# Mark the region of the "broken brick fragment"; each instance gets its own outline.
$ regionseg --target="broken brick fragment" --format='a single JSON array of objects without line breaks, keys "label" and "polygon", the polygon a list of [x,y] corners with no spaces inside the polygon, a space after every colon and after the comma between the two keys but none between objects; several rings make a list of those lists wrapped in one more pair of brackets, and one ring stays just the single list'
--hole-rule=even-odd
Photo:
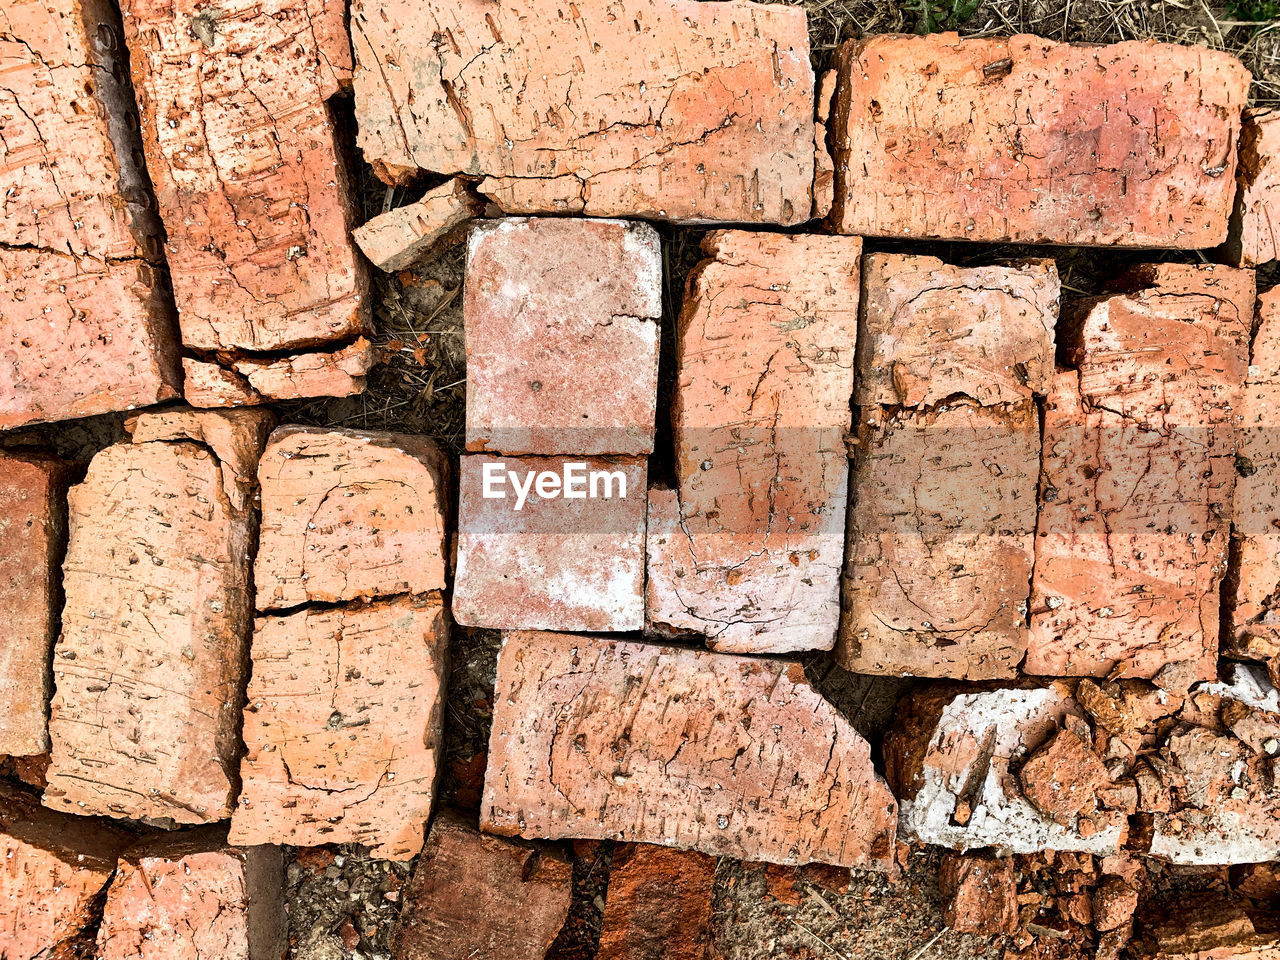
[{"label": "broken brick fragment", "polygon": [[571,898],[571,866],[564,854],[552,845],[507,840],[479,833],[473,824],[452,811],[442,810],[434,817],[422,855],[403,894],[404,905],[391,945],[395,960],[541,960],[567,919]]},{"label": "broken brick fragment", "polygon": [[614,852],[609,878],[597,956],[600,960],[706,960],[710,935],[716,858],[703,854],[641,843],[619,845]]},{"label": "broken brick fragment", "polygon": [[1094,890],[1092,896],[1092,924],[1096,930],[1104,932],[1118,929],[1130,921],[1137,907],[1139,899],[1139,890],[1119,876],[1111,876],[1104,879]]},{"label": "broken brick fragment", "polygon": [[1239,165],[1236,175],[1239,190],[1225,251],[1229,262],[1244,267],[1256,267],[1280,258],[1280,110],[1259,108],[1245,111],[1240,138]]},{"label": "broken brick fragment", "polygon": [[264,398],[253,389],[245,378],[235,371],[222,366],[216,363],[183,356],[182,363],[184,376],[183,398],[194,407],[207,408],[221,408],[264,403]]},{"label": "broken brick fragment", "polygon": [[872,767],[869,745],[834,707],[811,687],[797,663],[555,633],[507,633],[499,659],[494,714],[481,817],[482,828],[494,834],[552,838],[606,838],[653,843],[720,856],[793,864],[816,862],[887,869],[892,860],[897,809],[893,796]]},{"label": "broken brick fragment", "polygon": [[1234,56],[1200,47],[1134,41],[1103,46],[1061,43],[1033,36],[961,39],[953,32],[923,36],[882,35],[847,41],[838,52],[839,83],[831,130],[836,179],[832,224],[838,232],[859,235],[1002,242],[1197,248],[1212,247],[1225,239],[1235,192],[1236,146],[1251,76]]},{"label": "broken brick fragment", "polygon": [[421,594],[444,589],[446,576],[447,459],[433,441],[403,434],[287,426],[274,431],[257,470],[261,485],[262,523],[254,569],[259,610],[287,608],[310,602],[336,602],[406,593]]},{"label": "broken brick fragment", "polygon": [[[628,0],[617,8],[511,3],[496,7],[482,0],[396,0],[353,3],[350,20],[357,64],[354,83],[359,147],[384,181],[402,182],[421,170],[484,176],[478,188],[507,213],[575,213],[594,217],[627,216],[690,222],[714,221],[797,224],[810,218],[814,168],[813,78],[805,14],[799,9],[742,2],[706,3],[684,0]],[[435,44],[418,43],[420,36],[439,38]]]},{"label": "broken brick fragment", "polygon": [[946,926],[956,931],[991,936],[1013,933],[1018,929],[1018,904],[1013,862],[1012,858],[980,854],[960,855],[949,853],[942,858],[939,873],[939,885],[944,898],[943,919]]},{"label": "broken brick fragment", "polygon": [[1069,728],[1064,728],[1052,736],[1050,740],[1031,753],[1019,772],[1019,780],[1024,795],[1039,811],[1060,824],[1069,825],[1079,816],[1095,808],[1100,792],[1111,786],[1111,777],[1101,760],[1088,743]]},{"label": "broken brick fragment", "polygon": [[366,375],[378,359],[378,351],[368,339],[361,337],[331,352],[315,350],[280,359],[243,358],[232,361],[229,368],[235,375],[230,382],[241,399],[255,397],[265,401],[317,397],[344,397],[364,391]]},{"label": "broken brick fragment", "polygon": [[380,270],[391,273],[407,268],[438,250],[460,233],[459,228],[483,211],[485,205],[472,193],[468,182],[455,178],[429,191],[417,201],[382,213],[354,230],[352,236],[364,255]]},{"label": "broken brick fragment", "polygon": [[843,549],[848,472],[843,437],[849,427],[857,321],[860,239],[718,230],[704,237],[703,250],[708,256],[693,272],[680,319],[676,345],[678,370],[673,416],[678,489],[650,491],[646,615],[650,630],[667,635],[703,633],[710,648],[723,651],[759,653],[831,648],[839,615],[838,575]]},{"label": "broken brick fragment", "polygon": [[1230,900],[1219,894],[1206,893],[1181,897],[1146,908],[1140,918],[1138,933],[1130,947],[1130,955],[1137,960],[1276,960],[1280,955],[1280,931],[1276,931],[1271,918],[1262,913],[1257,913],[1245,904]]},{"label": "broken brick fragment", "polygon": [[519,218],[480,222],[471,229],[464,294],[467,367],[466,446],[469,451],[491,451],[511,455],[646,455],[653,450],[662,290],[662,259],[658,234],[649,224],[584,219]]}]

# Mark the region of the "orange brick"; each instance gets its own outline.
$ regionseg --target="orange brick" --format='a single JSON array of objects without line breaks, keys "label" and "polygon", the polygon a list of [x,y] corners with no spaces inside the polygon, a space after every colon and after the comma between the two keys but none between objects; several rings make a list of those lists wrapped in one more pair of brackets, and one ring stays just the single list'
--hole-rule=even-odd
[{"label": "orange brick", "polygon": [[706,960],[709,953],[716,858],[690,851],[679,851],[648,844],[620,844],[614,849],[597,955],[600,960]]},{"label": "orange brick", "polygon": [[385,272],[396,272],[428,257],[462,232],[460,228],[483,211],[484,204],[473,194],[467,181],[455,178],[429,191],[418,201],[384,212],[353,231],[353,237],[363,253],[376,267]]},{"label": "orange brick", "polygon": [[1239,167],[1236,175],[1239,187],[1226,250],[1230,262],[1245,267],[1264,265],[1280,257],[1280,109],[1256,109],[1245,112],[1241,134]]}]

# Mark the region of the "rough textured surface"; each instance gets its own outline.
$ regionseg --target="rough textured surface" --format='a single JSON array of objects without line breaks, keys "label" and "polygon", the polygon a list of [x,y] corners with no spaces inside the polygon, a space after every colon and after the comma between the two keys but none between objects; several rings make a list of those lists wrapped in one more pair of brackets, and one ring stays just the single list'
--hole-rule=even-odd
[{"label": "rough textured surface", "polygon": [[731,652],[775,652],[832,647],[839,616],[838,576],[843,550],[848,473],[843,438],[850,425],[861,241],[851,238],[716,231],[706,237],[702,248],[709,257],[692,274],[677,336],[677,380],[673,414],[678,489],[650,492],[646,613],[650,629],[666,634],[701,633],[713,649]]},{"label": "rough textured surface", "polygon": [[441,811],[434,819],[423,854],[404,894],[405,904],[393,942],[395,960],[542,960],[563,925],[569,912],[571,868],[563,854],[550,845],[505,840],[480,834],[471,822],[450,811]]},{"label": "rough textured surface", "polygon": [[481,813],[481,827],[493,833],[534,837],[611,838],[693,849],[707,854],[782,863],[826,862],[838,865],[887,867],[892,855],[897,810],[893,796],[872,768],[868,743],[811,687],[797,664],[644,644],[547,633],[508,633],[498,663],[495,711]]},{"label": "rough textured surface", "polygon": [[1015,932],[1018,927],[1018,907],[1013,858],[977,854],[965,855],[947,854],[942,860],[938,878],[941,891],[947,899],[943,915],[945,922],[951,929],[990,936]]},{"label": "rough textured surface", "polygon": [[1133,42],[1102,46],[1063,44],[1032,36],[962,40],[952,32],[920,37],[887,35],[845,42],[838,56],[840,80],[831,129],[836,181],[832,223],[839,232],[869,236],[932,237],[975,241],[1204,248],[1223,242],[1234,198],[1237,142],[1250,76],[1233,56],[1199,47]]},{"label": "rough textured surface", "polygon": [[469,244],[464,302],[467,373],[466,445],[468,450],[541,455],[649,454],[653,449],[662,286],[662,257],[658,233],[646,223],[539,218],[486,221],[473,226]]},{"label": "rough textured surface", "polygon": [[588,4],[559,7],[521,1],[496,7],[481,0],[398,0],[352,4],[351,25],[357,64],[355,89],[360,149],[388,182],[409,178],[417,169],[484,176],[479,188],[508,213],[548,212],[664,219],[795,224],[809,219],[814,168],[813,77],[803,10],[739,2],[707,4],[690,0],[629,0],[615,7]]},{"label": "rough textured surface", "polygon": [[1234,480],[1235,418],[1246,373],[1254,295],[1252,273],[1225,267],[1162,264],[1138,269],[1124,281],[1128,291],[1106,296],[1088,305],[1066,343],[1078,369],[1057,374],[1047,402],[1027,670],[1031,674],[1158,677],[1167,685],[1181,686],[1214,676],[1219,624],[1219,583],[1226,569],[1227,531]]},{"label": "rough textured surface", "polygon": [[1255,267],[1280,258],[1280,110],[1272,109],[1246,110],[1241,133],[1239,169],[1236,174],[1239,186],[1226,252],[1231,262],[1244,267]]},{"label": "rough textured surface", "polygon": [[0,755],[31,756],[48,751],[47,713],[52,687],[49,664],[61,608],[61,563],[66,537],[65,494],[69,478],[68,464],[52,456],[0,454],[0,609],[6,611],[0,637]]},{"label": "rough textured surface", "polygon": [[365,256],[379,269],[388,272],[401,270],[437,251],[460,232],[459,228],[482,212],[484,205],[475,195],[466,181],[455,178],[428,192],[417,201],[382,213],[353,231],[353,238]]},{"label": "rough textured surface", "polygon": [[[1140,932],[1131,949],[1136,960],[1275,960],[1280,957],[1280,932],[1273,929],[1273,917],[1256,914],[1243,903],[1229,900],[1219,894],[1206,894],[1151,906],[1143,918]],[[1262,923],[1255,925],[1255,917]]]},{"label": "rough textured surface", "polygon": [[[281,359],[242,359],[233,361],[228,386],[233,386],[241,402],[250,397],[255,397],[262,401],[320,397],[341,397],[363,392],[366,375],[377,359],[377,349],[366,339],[362,337],[332,352],[312,351]],[[204,405],[188,396],[187,400],[195,405]]]},{"label": "rough textured surface", "polygon": [[260,463],[262,522],[254,573],[259,610],[286,608],[309,602],[333,602],[406,593],[420,594],[444,589],[446,574],[446,530],[448,466],[443,452],[429,439],[398,434],[285,426],[274,432]]},{"label": "rough textured surface", "polygon": [[610,871],[597,960],[707,960],[717,859],[701,853],[677,850],[646,844],[624,844],[615,849]]},{"label": "rough textured surface", "polygon": [[251,649],[253,663],[242,734],[247,750],[240,768],[242,786],[230,833],[232,843],[310,845],[357,841],[379,858],[406,860],[418,854],[434,797],[439,758],[448,647],[447,621],[438,594],[426,599],[403,598],[335,609],[310,610],[258,619]]},{"label": "rough textured surface", "polygon": [[187,441],[112,445],[94,457],[84,480],[69,493],[69,543],[64,568],[65,607],[54,657],[55,692],[51,710],[52,757],[44,803],[74,813],[201,823],[228,817],[233,795],[245,648],[249,627],[249,557],[252,535],[250,511],[233,508],[224,488],[221,464],[208,448]]},{"label": "rough textured surface", "polygon": [[184,376],[183,395],[186,401],[193,406],[204,408],[234,407],[249,404],[258,404],[264,402],[264,398],[251,387],[246,379],[234,370],[228,369],[216,363],[183,356],[182,363]]},{"label": "rough textured surface", "polygon": [[1013,265],[966,268],[949,265],[933,257],[879,253],[867,256],[863,266],[860,338],[858,356],[857,403],[914,406],[937,404],[960,393],[983,404],[1011,403],[1047,393],[1054,366],[1054,331],[1058,315],[1060,285],[1054,260],[1032,260]]},{"label": "rough textured surface", "polygon": [[[457,551],[452,611],[460,625],[504,629],[614,631],[639,630],[643,625],[643,604],[646,462],[628,459],[505,458],[479,455],[461,457]],[[548,471],[561,475],[568,463],[582,464],[588,477],[597,471],[615,475],[612,498],[539,497],[534,487],[520,510],[508,483],[505,498],[484,498],[484,464],[496,464],[518,475],[522,484],[532,471]],[[586,484],[604,493],[607,482]]]},{"label": "rough textured surface", "polygon": [[1041,451],[1037,408],[1029,401],[986,407],[962,400],[926,410],[885,414],[873,407],[861,428],[853,461],[852,506],[838,659],[846,668],[859,673],[988,679],[1014,676],[1027,646],[1026,608],[1036,516],[1035,489]]}]

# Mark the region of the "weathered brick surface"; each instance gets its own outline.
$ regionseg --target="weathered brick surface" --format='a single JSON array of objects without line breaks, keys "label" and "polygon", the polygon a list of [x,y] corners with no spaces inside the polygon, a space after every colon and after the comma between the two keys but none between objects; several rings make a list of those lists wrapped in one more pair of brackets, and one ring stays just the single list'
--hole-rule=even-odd
[{"label": "weathered brick surface", "polygon": [[614,848],[597,956],[601,960],[704,960],[708,957],[714,883],[717,859],[705,854],[646,844],[621,844]]},{"label": "weathered brick surface", "polygon": [[983,404],[1010,403],[1046,393],[1054,366],[1054,336],[1061,288],[1054,262],[1046,258],[1016,264],[965,268],[949,265],[933,257],[879,253],[867,256],[863,266],[862,328],[858,354],[857,403],[914,406],[935,404],[961,393]]},{"label": "weathered brick surface", "polygon": [[1018,926],[1018,905],[1013,858],[983,854],[957,855],[949,853],[942,858],[939,874],[939,886],[946,900],[943,912],[944,923],[953,930],[990,936],[1017,932]]},{"label": "weathered brick surface", "polygon": [[1037,410],[1031,401],[985,407],[963,400],[921,411],[883,412],[873,407],[860,430],[853,465],[851,518],[838,658],[846,668],[859,673],[987,679],[1014,676],[1027,646],[1026,611],[1036,517],[1035,491],[1041,450]]},{"label": "weathered brick surface", "polygon": [[1231,262],[1244,267],[1252,267],[1268,263],[1280,257],[1280,109],[1258,109],[1245,112],[1241,134],[1239,168],[1236,175],[1239,186],[1226,252]]},{"label": "weathered brick surface", "polygon": [[182,357],[183,376],[183,398],[192,406],[204,408],[220,408],[262,403],[265,399],[253,389],[245,378],[235,371],[215,363],[190,357]]},{"label": "weathered brick surface", "polygon": [[734,652],[771,652],[832,647],[839,615],[838,577],[843,548],[848,471],[843,436],[850,427],[861,242],[855,238],[718,231],[704,239],[705,260],[692,276],[677,336],[678,377],[673,416],[678,489],[651,491],[646,607],[650,628],[663,634],[702,633],[713,649]]},{"label": "weathered brick surface", "polygon": [[[633,459],[512,457],[463,456],[460,463],[457,553],[452,612],[461,625],[504,629],[614,631],[640,630],[643,622],[646,461]],[[505,485],[506,499],[484,498],[484,465],[495,464],[518,475],[523,484],[529,471],[552,471],[562,476],[567,464],[579,464],[587,477],[599,471],[612,475],[613,498],[540,497],[534,486],[520,510],[510,484]],[[587,481],[583,489],[605,492],[607,483]],[[624,480],[626,497],[618,496]]]},{"label": "weathered brick surface", "polygon": [[1233,901],[1220,894],[1206,893],[1189,896],[1179,896],[1175,900],[1149,906],[1144,912],[1130,954],[1138,960],[1277,960],[1280,956],[1280,933],[1272,929],[1271,918],[1239,901]]},{"label": "weathered brick surface", "polygon": [[0,606],[7,612],[0,636],[0,702],[5,706],[0,718],[0,755],[29,756],[48,751],[47,710],[52,688],[49,663],[61,607],[61,562],[67,532],[65,495],[69,477],[68,465],[53,456],[1,453],[0,458]]},{"label": "weathered brick surface", "polygon": [[185,373],[184,398],[196,407],[223,407],[311,397],[343,397],[364,391],[366,374],[378,359],[378,351],[367,339],[361,337],[333,351],[312,351],[278,359],[234,358],[223,365],[194,358],[182,358]]},{"label": "weathered brick surface", "polygon": [[478,188],[509,213],[551,212],[696,221],[799,223],[810,218],[813,171],[813,77],[803,10],[738,2],[709,4],[690,0],[629,0],[615,7],[586,4],[560,7],[524,2],[494,6],[479,0],[397,0],[353,3],[351,21],[357,60],[355,89],[360,148],[387,182],[408,179],[417,169],[485,176]]},{"label": "weathered brick surface", "polygon": [[541,455],[649,454],[653,448],[662,285],[662,259],[658,234],[648,224],[574,219],[524,218],[482,222],[471,229],[464,296],[467,373],[466,443],[468,450]]},{"label": "weathered brick surface", "polygon": [[252,539],[250,511],[235,508],[228,498],[220,462],[209,448],[188,441],[114,444],[95,456],[83,481],[69,492],[69,543],[63,570],[66,599],[54,659],[55,692],[51,709],[52,758],[44,802],[51,807],[76,813],[200,823],[226,818],[231,808],[243,675],[242,659],[249,629],[249,555]]},{"label": "weathered brick surface", "polygon": [[466,181],[455,178],[429,191],[418,201],[387,211],[353,230],[353,238],[365,256],[380,270],[392,272],[406,268],[430,255],[460,233],[459,228],[483,211],[484,205],[474,193]]},{"label": "weathered brick surface", "polygon": [[254,573],[259,610],[286,608],[309,602],[332,602],[406,593],[418,594],[444,589],[446,573],[446,497],[448,468],[445,456],[432,441],[418,437],[387,433],[285,426],[274,432],[257,471],[261,484],[262,522]]},{"label": "weathered brick surface", "polygon": [[782,863],[826,862],[844,866],[887,866],[892,855],[896,818],[895,798],[873,770],[868,743],[810,686],[798,664],[653,645],[550,633],[508,633],[499,659],[493,724],[481,815],[482,828],[493,833],[534,837],[610,838],[693,849],[707,854]]},{"label": "weathered brick surface", "polygon": [[97,960],[133,960],[140,957],[162,957],[166,960],[276,960],[287,952],[287,922],[283,900],[283,857],[278,847],[262,846],[240,849],[227,845],[224,832],[214,827],[142,842],[125,853],[109,889],[97,943]]},{"label": "weathered brick surface", "polygon": [[242,787],[229,835],[232,843],[311,845],[354,842],[369,847],[374,857],[407,861],[420,851],[433,799],[440,747],[448,636],[445,616],[438,593],[427,599],[402,598],[334,609],[309,610],[258,619],[251,648],[252,664],[242,736],[248,749],[240,768]]},{"label": "weathered brick surface", "polygon": [[841,77],[831,132],[837,184],[831,221],[839,232],[869,236],[933,237],[968,240],[1200,248],[1223,242],[1235,192],[1236,147],[1250,76],[1233,56],[1203,48],[1141,42],[1096,46],[1060,43],[1032,36],[962,40],[952,32],[920,37],[887,35],[846,42],[837,57]]},{"label": "weathered brick surface", "polygon": [[1227,530],[1234,479],[1234,424],[1246,371],[1253,302],[1253,274],[1230,268],[1166,264],[1138,270],[1125,281],[1129,291],[1100,298],[1085,311],[1067,345],[1079,369],[1057,374],[1047,402],[1027,673],[1050,675],[1117,675],[1153,678],[1162,672],[1165,685],[1182,685],[1214,675],[1218,638],[1219,584],[1226,567]]},{"label": "weathered brick surface", "polygon": [[470,821],[444,809],[433,820],[423,854],[402,897],[405,903],[393,941],[393,954],[397,960],[541,960],[566,921],[571,899],[571,867],[560,850],[550,845],[506,840],[481,834]]}]

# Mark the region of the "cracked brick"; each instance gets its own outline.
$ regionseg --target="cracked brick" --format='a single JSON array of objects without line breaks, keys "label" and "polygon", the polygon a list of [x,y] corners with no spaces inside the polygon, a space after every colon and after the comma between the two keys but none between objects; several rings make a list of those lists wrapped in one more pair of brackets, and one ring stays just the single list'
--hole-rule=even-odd
[{"label": "cracked brick", "polygon": [[675,850],[649,844],[621,844],[615,849],[610,869],[597,957],[601,960],[707,960],[714,898],[713,891],[717,859],[697,852]]},{"label": "cracked brick", "polygon": [[892,859],[897,809],[892,793],[874,771],[868,744],[835,708],[811,687],[797,663],[555,633],[509,633],[498,661],[494,716],[481,812],[481,828],[494,834],[552,838],[604,838],[653,843],[720,856],[793,864],[816,862],[886,869]]},{"label": "cracked brick", "polygon": [[379,269],[385,272],[397,272],[436,253],[460,234],[463,226],[483,211],[484,205],[472,191],[468,182],[454,177],[444,184],[429,191],[420,200],[384,212],[354,230],[353,237],[363,254]]},{"label": "cracked brick", "polygon": [[185,375],[184,398],[194,406],[209,408],[258,404],[272,401],[316,397],[343,397],[364,392],[367,373],[378,360],[378,351],[365,337],[359,338],[332,351],[315,350],[281,358],[234,356],[223,364],[189,357],[182,358]]},{"label": "cracked brick", "polygon": [[1245,903],[1229,900],[1221,893],[1202,892],[1178,896],[1175,900],[1147,905],[1140,918],[1138,933],[1130,947],[1130,955],[1137,960],[1273,960],[1280,955],[1280,932],[1273,930],[1273,918]]},{"label": "cracked brick", "polygon": [[1239,188],[1225,252],[1230,262],[1243,267],[1256,267],[1280,258],[1280,109],[1255,109],[1245,111],[1240,140],[1239,165],[1236,175]]},{"label": "cracked brick", "polygon": [[742,2],[704,3],[691,0],[628,0],[620,7],[585,5],[557,7],[523,1],[496,7],[483,1],[396,0],[352,5],[358,145],[386,182],[404,181],[420,170],[484,177],[478,187],[507,213],[579,213],[589,216],[631,216],[689,222],[717,221],[798,224],[810,218],[814,170],[813,76],[804,11]]},{"label": "cracked brick", "polygon": [[1018,911],[1017,890],[1013,858],[984,854],[945,854],[939,867],[939,887],[945,898],[943,920],[948,928],[961,932],[990,936],[1015,933],[1018,929]]},{"label": "cracked brick", "polygon": [[1236,148],[1250,74],[1232,55],[1199,47],[1131,41],[1105,46],[1059,43],[1033,36],[961,39],[953,32],[919,37],[886,35],[845,42],[838,53],[839,85],[832,124],[832,150],[837,178],[831,222],[838,232],[861,235],[1002,242],[1195,248],[1211,247],[1224,241],[1235,192]]}]

